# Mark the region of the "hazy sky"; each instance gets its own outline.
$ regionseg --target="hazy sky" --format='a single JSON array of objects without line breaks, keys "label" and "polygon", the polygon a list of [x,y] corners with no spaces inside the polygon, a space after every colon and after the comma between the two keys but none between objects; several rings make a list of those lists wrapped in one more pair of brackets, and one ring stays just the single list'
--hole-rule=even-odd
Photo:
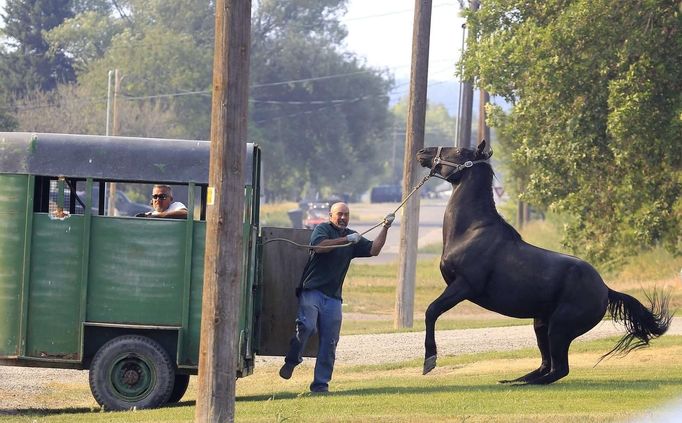
[{"label": "hazy sky", "polygon": [[[348,12],[343,20],[348,29],[349,33],[346,43],[349,50],[353,51],[366,58],[368,64],[374,67],[389,67],[397,78],[408,78],[410,73],[411,50],[415,0],[349,0]],[[462,30],[461,26],[464,21],[460,16],[459,2],[452,0],[433,0],[429,61],[429,80],[454,80],[454,65],[460,54],[462,39]]]}]

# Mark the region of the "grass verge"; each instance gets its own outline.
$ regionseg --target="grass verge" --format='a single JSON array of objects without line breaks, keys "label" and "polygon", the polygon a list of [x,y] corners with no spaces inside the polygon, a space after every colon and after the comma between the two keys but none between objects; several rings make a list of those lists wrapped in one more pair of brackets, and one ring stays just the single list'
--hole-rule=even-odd
[{"label": "grass verge", "polygon": [[[608,359],[593,367],[601,354],[612,346],[616,338],[586,342],[575,342],[571,352],[571,373],[565,378],[550,386],[513,386],[496,383],[501,379],[516,377],[536,367],[539,359],[533,349],[443,357],[435,370],[426,376],[421,376],[421,363],[414,361],[385,365],[337,366],[330,395],[313,396],[306,390],[313,373],[310,364],[303,364],[288,382],[276,377],[277,367],[272,365],[260,366],[253,375],[237,381],[236,422],[438,422],[613,422],[631,419],[639,421],[667,417],[669,422],[673,412],[668,405],[682,394],[682,336],[668,336],[658,340],[649,348],[634,352],[625,357]],[[182,422],[194,420],[194,379],[185,400],[176,406],[156,410],[104,413],[88,408],[22,411],[14,415],[0,415],[0,422],[108,422],[167,421]],[[88,390],[86,384],[79,389]]]}]

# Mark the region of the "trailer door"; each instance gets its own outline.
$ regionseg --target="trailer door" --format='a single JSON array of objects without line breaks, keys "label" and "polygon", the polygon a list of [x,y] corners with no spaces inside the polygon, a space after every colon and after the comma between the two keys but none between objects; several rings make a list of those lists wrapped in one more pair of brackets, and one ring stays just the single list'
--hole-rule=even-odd
[{"label": "trailer door", "polygon": [[[274,240],[278,238],[290,240],[303,245],[309,244],[312,230],[306,229],[263,227],[261,231],[262,237],[262,289],[258,354],[266,356],[285,356],[289,347],[289,342],[295,331],[295,321],[298,305],[298,299],[295,295],[295,290],[299,283],[304,268],[309,256],[309,250],[287,242]],[[318,338],[316,334],[310,338],[303,356],[308,357],[315,357],[318,349]]]}]

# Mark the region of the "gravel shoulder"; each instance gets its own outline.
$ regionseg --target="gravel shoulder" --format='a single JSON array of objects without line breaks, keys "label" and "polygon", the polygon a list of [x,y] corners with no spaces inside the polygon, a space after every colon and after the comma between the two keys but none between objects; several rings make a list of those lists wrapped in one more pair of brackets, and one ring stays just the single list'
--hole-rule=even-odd
[{"label": "gravel shoulder", "polygon": [[[336,361],[339,365],[382,364],[418,359],[422,361],[424,352],[424,331],[416,332],[389,334],[359,335],[342,336],[337,348]],[[496,351],[504,351],[535,347],[536,343],[535,335],[531,325],[441,331],[436,331],[436,340],[440,357],[462,354]],[[578,338],[576,342],[622,335],[626,332],[623,327],[610,321],[603,321],[592,330]],[[682,318],[674,318],[667,334],[682,335]],[[281,357],[259,357],[257,362],[268,364],[272,362],[281,363]]]},{"label": "gravel shoulder", "polygon": [[[47,392],[56,386],[64,384],[81,386],[87,388],[89,374],[85,371],[0,366],[0,416],[15,413],[19,410],[33,408],[64,408],[64,403],[57,405],[49,403]],[[382,364],[423,358],[424,331],[406,333],[342,336],[337,351],[337,365]],[[440,357],[462,354],[495,351],[505,351],[532,347],[536,346],[533,328],[529,325],[508,327],[437,331],[436,336]],[[604,321],[589,332],[578,338],[577,342],[615,336],[624,334],[624,328],[609,321]],[[255,366],[273,366],[282,364],[282,357],[257,357]],[[682,335],[682,318],[674,318],[668,334]],[[96,405],[93,399],[84,404],[82,400],[68,406],[77,407]]]}]

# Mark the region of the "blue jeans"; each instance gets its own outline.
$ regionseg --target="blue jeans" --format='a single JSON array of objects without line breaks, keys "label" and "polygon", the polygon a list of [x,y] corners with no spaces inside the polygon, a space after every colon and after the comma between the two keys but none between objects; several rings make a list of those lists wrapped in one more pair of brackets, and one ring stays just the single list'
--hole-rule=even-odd
[{"label": "blue jeans", "polygon": [[311,391],[328,390],[328,383],[331,379],[335,360],[335,354],[340,332],[342,320],[342,304],[341,300],[330,297],[317,290],[303,290],[299,298],[299,305],[296,322],[296,332],[290,343],[290,348],[285,358],[286,363],[296,366],[302,362],[302,354],[309,338],[317,330],[319,334],[319,347],[315,366],[313,382],[310,386]]}]

